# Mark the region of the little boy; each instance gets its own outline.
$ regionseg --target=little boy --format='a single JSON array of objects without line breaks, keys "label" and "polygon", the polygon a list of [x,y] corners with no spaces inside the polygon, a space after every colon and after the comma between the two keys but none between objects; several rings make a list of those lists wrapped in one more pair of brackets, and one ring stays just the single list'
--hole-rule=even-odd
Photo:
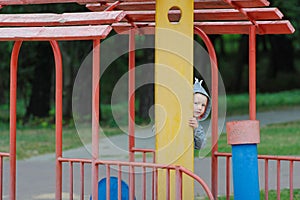
[{"label": "little boy", "polygon": [[203,79],[199,82],[197,78],[195,78],[194,89],[194,101],[193,112],[193,116],[189,121],[189,126],[191,126],[194,130],[194,148],[196,149],[200,149],[204,147],[206,143],[206,135],[203,128],[200,124],[200,121],[202,121],[206,119],[209,115],[211,108],[211,102],[210,98],[208,94],[202,86],[201,83],[202,85]]}]

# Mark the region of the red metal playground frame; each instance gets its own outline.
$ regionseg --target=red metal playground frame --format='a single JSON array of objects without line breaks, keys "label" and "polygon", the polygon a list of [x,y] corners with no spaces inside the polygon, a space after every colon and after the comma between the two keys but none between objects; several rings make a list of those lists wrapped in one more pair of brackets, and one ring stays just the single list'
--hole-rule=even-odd
[{"label": "red metal playground frame", "polygon": [[[17,77],[18,55],[23,41],[50,41],[53,50],[55,59],[55,72],[56,146],[56,199],[62,199],[62,165],[67,163],[69,167],[69,199],[73,199],[74,185],[74,164],[80,165],[80,199],[84,199],[85,192],[84,187],[85,166],[89,165],[92,171],[92,199],[97,199],[98,190],[99,166],[105,166],[105,177],[111,177],[111,167],[117,168],[119,199],[121,199],[121,183],[122,173],[124,169],[129,172],[130,199],[133,200],[135,195],[135,171],[140,169],[143,173],[141,184],[142,190],[142,199],[146,199],[146,195],[150,192],[152,199],[157,199],[157,170],[164,170],[167,179],[166,190],[166,199],[170,199],[170,173],[176,173],[176,199],[182,199],[182,176],[189,176],[196,180],[210,199],[217,199],[219,178],[219,158],[226,157],[226,195],[228,200],[230,193],[230,178],[231,154],[218,152],[217,140],[218,134],[218,79],[217,58],[212,44],[207,34],[249,34],[249,119],[256,120],[256,34],[290,34],[294,32],[292,25],[286,20],[281,20],[282,15],[278,9],[260,8],[270,5],[266,0],[250,0],[240,1],[218,0],[195,1],[195,33],[202,38],[207,48],[212,61],[212,88],[211,92],[212,98],[212,141],[214,145],[212,152],[212,159],[211,190],[202,179],[183,167],[158,164],[155,163],[155,151],[150,149],[141,149],[135,148],[134,133],[134,93],[135,76],[134,71],[135,63],[134,40],[135,28],[146,27],[149,32],[144,34],[154,34],[154,17],[155,1],[125,1],[69,0],[30,0],[26,1],[12,0],[0,0],[1,7],[13,5],[75,2],[85,4],[91,10],[97,12],[90,12],[88,16],[84,13],[46,14],[22,14],[8,15],[0,14],[0,30],[0,41],[14,41],[15,43],[12,51],[10,68],[10,149],[8,153],[4,152],[0,153],[0,200],[3,198],[3,158],[8,156],[10,169],[9,184],[10,200],[16,200],[16,141]],[[129,131],[129,162],[107,161],[99,159],[98,117],[99,103],[100,99],[99,94],[100,52],[101,40],[107,37],[112,28],[118,32],[129,31],[129,89],[128,93],[132,95],[129,102]],[[58,42],[62,40],[93,40],[93,88],[96,92],[92,99],[95,111],[92,117],[92,159],[68,158],[62,157],[62,59]],[[289,169],[290,199],[293,199],[294,164],[300,162],[300,158],[283,156],[268,156],[258,155],[265,162],[265,191],[269,190],[269,163],[273,160],[277,162],[277,199],[280,199],[280,171],[282,162],[289,161]],[[145,172],[151,170],[152,191],[146,191],[147,178]],[[224,22],[214,21],[205,22],[199,20],[203,18],[213,20],[244,20]],[[142,153],[142,162],[135,162],[135,153]],[[152,154],[153,161],[147,162],[146,154]],[[107,192],[109,200],[109,179],[107,179]],[[268,199],[268,192],[265,192],[265,199]]]}]

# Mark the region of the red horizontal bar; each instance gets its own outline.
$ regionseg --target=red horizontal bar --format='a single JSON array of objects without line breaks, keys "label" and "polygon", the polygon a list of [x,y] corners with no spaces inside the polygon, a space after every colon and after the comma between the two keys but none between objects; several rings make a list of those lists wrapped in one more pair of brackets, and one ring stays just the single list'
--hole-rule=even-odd
[{"label": "red horizontal bar", "polygon": [[18,5],[35,4],[43,4],[60,3],[90,3],[103,2],[100,0],[0,0],[0,5]]},{"label": "red horizontal bar", "polygon": [[[230,8],[232,7],[223,0],[194,0],[194,8],[197,9],[199,8],[197,7],[204,8]],[[270,2],[266,0],[231,0],[231,2],[241,7],[241,8],[252,7],[262,7],[269,6],[270,4]]]},{"label": "red horizontal bar", "polygon": [[122,11],[105,11],[101,12],[88,12],[74,13],[52,14],[0,14],[0,26],[52,26],[73,25],[92,25],[109,24],[117,22],[123,19],[126,14]]},{"label": "red horizontal bar", "polygon": [[10,155],[10,153],[0,152],[0,157],[9,157]]},{"label": "red horizontal bar", "polygon": [[231,153],[221,152],[215,152],[215,154],[213,155],[220,157],[232,157],[232,154]]},{"label": "red horizontal bar", "polygon": [[[155,5],[156,7],[155,1],[136,1],[132,0],[128,1],[124,0],[126,1],[122,1],[119,5],[115,7],[115,9],[122,10],[155,10]],[[222,0],[195,0],[194,3],[194,9],[202,9],[221,8],[233,8],[228,4]],[[246,1],[240,0],[233,0],[231,1],[242,8],[244,8],[249,7],[247,8],[260,7],[269,6],[270,3],[266,0],[250,0]],[[102,11],[113,4],[114,3],[106,3],[108,4],[102,3],[96,3],[94,4],[87,4],[86,7],[91,10],[94,11]]]},{"label": "red horizontal bar", "polygon": [[292,161],[300,161],[300,157],[292,156],[281,156],[265,155],[258,155],[258,159],[264,159],[273,160],[277,160]]},{"label": "red horizontal bar", "polygon": [[[208,34],[249,34],[249,27],[253,25],[251,22],[247,22],[241,21],[239,22],[195,22],[194,25],[200,28],[205,32]],[[256,33],[257,34],[292,34],[295,30],[291,24],[288,20],[279,20],[277,21],[257,21],[258,27]]]},{"label": "red horizontal bar", "polygon": [[148,149],[136,148],[132,148],[132,151],[135,152],[150,152],[154,153],[156,151],[153,149]]},{"label": "red horizontal bar", "polygon": [[[194,21],[198,21],[217,20],[221,21],[230,20],[248,20],[247,16],[235,9],[203,9],[199,10],[194,10]],[[276,8],[246,8],[242,10],[249,15],[252,19],[257,20],[274,20],[281,19],[284,15]],[[155,10],[149,11],[125,11],[126,15],[131,21],[138,22],[155,22]],[[178,20],[181,11],[175,10],[171,10],[169,13],[169,17],[171,21]]]},{"label": "red horizontal bar", "polygon": [[[150,1],[152,2],[121,2],[119,5],[115,6],[115,9],[122,10],[155,10],[155,7],[156,5],[154,1]],[[97,12],[100,11],[102,11],[108,8],[114,4],[115,3],[100,4],[102,3],[96,3],[92,4],[87,4],[86,6],[89,10]]]},{"label": "red horizontal bar", "polygon": [[58,158],[58,161],[63,162],[71,162],[86,163],[92,163],[92,160],[91,159],[87,159],[73,158],[65,158],[62,157]]},{"label": "red horizontal bar", "polygon": [[42,27],[8,28],[0,28],[0,41],[17,41],[21,40],[28,41],[33,41],[56,40],[90,40],[98,38],[102,39],[106,37],[109,33],[111,31],[111,27],[108,25],[101,25],[97,26],[77,26],[55,27]]},{"label": "red horizontal bar", "polygon": [[[235,21],[231,22],[194,22],[194,26],[198,27],[203,30],[207,34],[249,34],[249,29],[253,24],[248,21]],[[279,20],[275,21],[257,21],[258,27],[256,33],[261,35],[266,34],[292,34],[295,30],[294,28],[288,20]],[[127,31],[132,28],[133,28],[131,24],[127,23],[114,23],[112,25],[115,31],[122,34],[123,33],[128,34]],[[144,30],[143,34],[154,34],[155,28],[155,23],[135,23],[136,26],[140,28],[143,27],[148,27]]]},{"label": "red horizontal bar", "polygon": [[[266,155],[258,155],[258,159],[276,160],[295,161],[300,161],[300,155],[299,157],[295,156],[282,156]],[[216,152],[215,155],[219,157],[231,157],[232,155],[231,153],[221,152]]]},{"label": "red horizontal bar", "polygon": [[96,164],[105,165],[105,164],[114,165],[130,166],[141,167],[146,167],[153,168],[151,167],[160,168],[164,168],[175,169],[176,166],[170,165],[161,164],[151,163],[135,162],[118,161],[110,160],[98,160],[97,159]]},{"label": "red horizontal bar", "polygon": [[[249,20],[246,16],[235,9],[206,9],[202,10],[195,10],[194,13],[195,18],[194,19],[195,21],[199,20],[203,21],[204,20]],[[255,20],[261,20],[278,19],[282,19],[283,15],[279,10],[278,8],[243,8],[243,11],[248,14]]]}]

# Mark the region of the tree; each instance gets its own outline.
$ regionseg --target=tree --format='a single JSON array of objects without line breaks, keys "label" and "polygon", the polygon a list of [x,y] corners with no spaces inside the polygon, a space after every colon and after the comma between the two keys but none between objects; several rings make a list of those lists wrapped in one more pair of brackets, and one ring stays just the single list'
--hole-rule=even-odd
[{"label": "tree", "polygon": [[276,77],[278,73],[283,72],[289,73],[293,73],[295,72],[294,63],[294,48],[292,44],[292,41],[285,36],[283,35],[271,35],[270,37],[269,35],[270,43],[270,53],[271,51],[270,58],[270,62],[268,70],[269,72],[270,77],[272,78]]},{"label": "tree", "polygon": [[[34,74],[32,82],[32,88],[28,107],[26,108],[26,112],[25,119],[32,115],[38,117],[44,117],[48,116],[50,108],[50,91],[51,87],[53,70],[54,66],[54,59],[51,47],[49,42],[38,42],[35,50],[38,52],[34,60],[30,60],[26,59],[26,65],[34,65]],[[26,54],[28,52],[23,52],[22,55]]]},{"label": "tree", "polygon": [[[149,118],[149,112],[150,108],[154,105],[154,71],[151,70],[151,72],[143,74],[143,78],[147,80],[148,80],[149,84],[144,85],[140,88],[139,89],[137,97],[138,97],[139,101],[138,115],[141,119],[145,119],[144,120]],[[141,54],[138,60],[147,64],[154,65],[154,49],[144,49]],[[152,69],[154,69],[153,66]]]}]

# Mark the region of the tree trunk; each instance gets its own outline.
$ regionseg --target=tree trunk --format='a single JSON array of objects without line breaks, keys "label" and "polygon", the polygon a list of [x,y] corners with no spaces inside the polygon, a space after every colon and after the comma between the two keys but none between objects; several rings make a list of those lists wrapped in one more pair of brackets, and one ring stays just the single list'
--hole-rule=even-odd
[{"label": "tree trunk", "polygon": [[82,63],[81,63],[92,49],[92,42],[88,41],[71,41],[73,42],[67,41],[69,42],[61,42],[61,49],[63,58],[64,82],[64,88],[63,109],[63,114],[64,118],[69,119],[72,117],[72,95],[74,83],[78,70],[80,67]]},{"label": "tree trunk", "polygon": [[[143,119],[148,119],[149,117],[149,110],[154,104],[154,68],[153,67],[148,69],[153,69],[148,71],[142,75],[144,80],[148,80],[146,82],[150,84],[143,85],[140,89],[139,87],[139,100],[140,102],[138,112],[138,116],[142,118]],[[144,54],[146,63],[154,63],[154,53],[153,49],[146,49]]]},{"label": "tree trunk", "polygon": [[140,102],[139,109],[139,116],[143,119],[147,119],[149,116],[149,111],[150,107],[154,104],[154,89],[153,84],[149,84],[144,86],[141,88]]},{"label": "tree trunk", "polygon": [[275,78],[279,72],[288,72],[292,73],[295,72],[294,63],[294,48],[292,44],[292,41],[287,38],[286,36],[282,35],[270,35],[270,41],[271,47],[270,52],[271,50],[271,56],[270,60],[271,60],[268,71],[271,78]]},{"label": "tree trunk", "polygon": [[50,105],[50,99],[51,81],[51,77],[54,70],[54,58],[52,50],[50,44],[47,42],[41,42],[37,45],[37,49],[32,49],[38,52],[37,56],[35,59],[35,63],[33,63],[34,67],[34,78],[32,82],[32,86],[30,99],[29,104],[27,108],[25,118],[29,118],[31,116],[42,117],[46,117],[49,115]]},{"label": "tree trunk", "polygon": [[239,49],[237,54],[238,54],[236,58],[234,58],[235,60],[234,65],[235,75],[236,76],[232,77],[233,87],[233,91],[238,92],[242,91],[243,87],[243,76],[244,66],[247,65],[248,61],[248,38],[246,35],[242,35],[242,36],[239,40]]}]

